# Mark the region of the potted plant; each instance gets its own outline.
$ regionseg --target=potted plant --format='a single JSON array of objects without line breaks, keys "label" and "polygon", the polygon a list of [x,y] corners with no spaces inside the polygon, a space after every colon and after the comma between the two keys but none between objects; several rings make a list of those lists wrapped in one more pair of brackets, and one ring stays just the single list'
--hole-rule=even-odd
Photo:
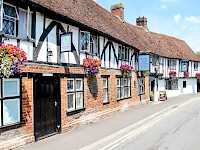
[{"label": "potted plant", "polygon": [[133,67],[127,64],[123,65],[120,66],[122,77],[126,77],[131,75],[131,71],[133,70]]},{"label": "potted plant", "polygon": [[188,77],[190,73],[188,72],[184,72],[184,77]]},{"label": "potted plant", "polygon": [[2,44],[1,46],[0,44],[0,76],[3,78],[9,78],[11,75],[18,74],[22,73],[22,69],[20,67],[23,63],[27,61],[26,53],[21,49],[16,46],[15,46],[11,44],[5,44],[7,45]]},{"label": "potted plant", "polygon": [[85,69],[85,72],[86,76],[90,77],[94,77],[96,73],[97,74],[98,73],[100,68],[101,68],[101,63],[98,59],[94,58],[85,58],[83,61],[83,65]]}]

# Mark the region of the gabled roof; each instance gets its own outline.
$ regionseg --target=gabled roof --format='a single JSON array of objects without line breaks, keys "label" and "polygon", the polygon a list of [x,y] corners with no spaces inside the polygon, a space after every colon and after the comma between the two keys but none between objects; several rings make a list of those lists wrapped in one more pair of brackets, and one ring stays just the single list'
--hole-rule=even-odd
[{"label": "gabled roof", "polygon": [[200,59],[185,42],[176,38],[148,31],[149,32],[145,31],[143,27],[135,26],[128,23],[124,23],[117,17],[97,4],[92,0],[29,0],[50,10],[66,17],[87,26],[91,28],[107,35],[117,40],[127,44],[141,50],[152,51],[150,52],[164,57],[175,58],[183,59],[188,60],[200,61]]}]

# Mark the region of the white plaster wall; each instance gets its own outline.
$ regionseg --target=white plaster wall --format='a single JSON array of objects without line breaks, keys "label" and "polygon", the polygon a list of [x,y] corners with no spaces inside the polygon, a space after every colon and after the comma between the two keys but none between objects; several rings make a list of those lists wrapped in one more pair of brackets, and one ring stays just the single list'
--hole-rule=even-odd
[{"label": "white plaster wall", "polygon": [[162,80],[158,80],[158,91],[162,91],[165,90],[165,80],[163,78]]},{"label": "white plaster wall", "polygon": [[[44,20],[44,16],[42,14],[38,13],[36,13],[36,46],[38,45],[39,39],[43,32],[43,28],[44,22],[43,24]],[[42,47],[39,53],[37,61],[42,61],[46,62],[47,60],[47,47],[46,38],[43,43]]]},{"label": "white plaster wall", "polygon": [[25,51],[27,55],[27,59],[29,60],[33,60],[33,43],[25,41],[20,41],[20,48],[24,50]]},{"label": "white plaster wall", "polygon": [[[178,86],[179,90],[181,93],[182,94],[197,93],[197,79],[195,78],[186,78],[182,79],[179,79],[178,82]],[[183,88],[183,81],[186,81],[186,88]]]}]

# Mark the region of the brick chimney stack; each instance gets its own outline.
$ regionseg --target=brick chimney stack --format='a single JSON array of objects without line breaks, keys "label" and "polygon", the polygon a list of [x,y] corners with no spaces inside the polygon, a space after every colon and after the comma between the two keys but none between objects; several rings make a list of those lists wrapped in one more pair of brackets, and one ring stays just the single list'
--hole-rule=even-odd
[{"label": "brick chimney stack", "polygon": [[147,18],[143,16],[141,19],[140,17],[136,19],[136,24],[137,26],[141,26],[148,30],[147,23]]},{"label": "brick chimney stack", "polygon": [[124,21],[124,5],[121,3],[119,4],[112,5],[110,9],[111,9],[111,13],[112,13],[117,16],[120,17],[121,20]]}]

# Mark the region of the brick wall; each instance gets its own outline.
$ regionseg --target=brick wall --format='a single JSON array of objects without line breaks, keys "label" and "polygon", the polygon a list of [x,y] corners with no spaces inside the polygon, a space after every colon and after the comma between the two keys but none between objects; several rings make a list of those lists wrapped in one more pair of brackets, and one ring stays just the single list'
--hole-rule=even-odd
[{"label": "brick wall", "polygon": [[[132,72],[131,87],[131,98],[119,101],[117,101],[117,82],[116,75],[121,75],[120,70],[104,70],[102,69],[96,77],[96,83],[98,87],[98,92],[95,94],[91,94],[90,91],[91,82],[88,78],[84,78],[84,99],[85,111],[73,115],[67,116],[67,94],[66,87],[67,77],[63,77],[60,79],[61,95],[61,131],[64,132],[71,129],[77,128],[77,127],[89,124],[103,118],[113,115],[131,108],[137,105],[141,104],[138,94],[137,77],[136,73]],[[10,128],[8,128],[1,133],[0,148],[8,149],[11,147],[17,147],[34,141],[34,120],[33,116],[34,112],[33,99],[33,77],[23,77],[22,82],[22,118],[26,123],[21,125]],[[24,68],[24,72],[41,73],[55,73],[78,74],[84,74],[83,68],[67,68],[55,66],[47,67],[49,66],[33,66],[29,65]],[[103,105],[103,79],[100,75],[111,75],[108,79],[108,84],[109,104]],[[145,93],[147,94],[141,96],[141,100],[148,101],[149,99],[149,93],[148,87],[149,83],[148,81],[148,77],[146,77],[145,82]],[[136,87],[133,86],[135,80],[136,82]]]}]

